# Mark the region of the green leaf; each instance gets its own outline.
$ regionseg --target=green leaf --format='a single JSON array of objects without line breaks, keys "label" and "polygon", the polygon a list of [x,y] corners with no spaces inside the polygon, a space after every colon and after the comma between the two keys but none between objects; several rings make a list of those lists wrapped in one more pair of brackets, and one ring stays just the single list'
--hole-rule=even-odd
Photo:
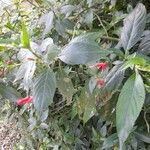
[{"label": "green leaf", "polygon": [[77,64],[87,64],[95,62],[100,59],[104,58],[109,54],[113,52],[106,50],[101,50],[99,46],[95,41],[101,35],[98,31],[97,33],[92,33],[86,34],[82,36],[79,36],[70,41],[70,42],[62,51],[59,57],[62,61],[68,64],[74,65]]},{"label": "green leaf", "polygon": [[[32,85],[32,80],[36,67],[36,62],[35,57],[32,53],[32,52],[27,49],[21,49],[18,54],[18,58],[21,62],[21,64],[16,74],[16,76],[15,81],[19,81],[22,80],[20,87],[22,88],[22,87],[26,90],[28,91],[29,89]],[[33,60],[31,60],[27,59],[29,58]]]},{"label": "green leaf", "polygon": [[133,127],[136,120],[139,115],[141,110],[144,103],[145,97],[145,91],[143,81],[141,77],[138,73],[134,74],[133,74],[127,81],[123,87],[119,96],[116,109],[116,122],[118,137],[119,137],[120,149],[122,149],[124,143],[128,137]]},{"label": "green leaf", "polygon": [[0,95],[4,98],[12,101],[15,102],[20,98],[21,98],[21,94],[15,89],[9,86],[5,85],[2,83],[0,85]]},{"label": "green leaf", "polygon": [[139,53],[146,55],[150,54],[150,31],[149,30],[144,32],[144,37],[142,37],[142,39],[138,49]]},{"label": "green leaf", "polygon": [[43,37],[45,37],[45,35],[49,33],[53,27],[55,16],[53,11],[51,11],[41,16],[40,20],[39,18],[39,23],[40,25],[44,24],[45,26],[43,33]]},{"label": "green leaf", "polygon": [[104,89],[108,91],[114,91],[118,89],[122,83],[122,82],[124,78],[124,73],[125,71],[121,69],[123,64],[121,61],[120,63],[116,64],[110,71],[107,76],[106,75]]},{"label": "green leaf", "polygon": [[111,148],[118,143],[118,138],[116,133],[115,133],[111,135],[104,140],[103,144],[102,149],[106,149]]},{"label": "green leaf", "polygon": [[76,91],[74,88],[71,80],[65,72],[64,70],[60,69],[59,71],[58,69],[57,76],[57,85],[58,89],[63,96],[63,97],[67,99],[67,103],[69,104],[72,100],[72,97]]},{"label": "green leaf", "polygon": [[144,143],[149,143],[150,145],[150,133],[136,132],[134,132],[135,137],[139,140],[142,141],[146,142]]},{"label": "green leaf", "polygon": [[124,70],[130,67],[133,67],[134,65],[143,66],[146,64],[146,60],[144,58],[137,56],[132,58],[131,58],[127,61],[126,61],[122,67],[123,70],[124,68]]},{"label": "green leaf", "polygon": [[53,62],[60,52],[60,50],[56,45],[52,43],[53,44],[49,44],[47,47],[47,51],[45,55],[43,57],[44,61],[49,64]]},{"label": "green leaf", "polygon": [[42,112],[42,111],[47,109],[49,105],[51,105],[53,101],[54,93],[55,95],[56,85],[56,81],[54,72],[50,69],[46,68],[48,69],[43,70],[43,73],[42,73],[38,76],[34,82],[33,87],[33,101],[34,105],[38,112]]},{"label": "green leaf", "polygon": [[85,86],[81,91],[81,93],[77,101],[78,113],[79,117],[81,115],[82,117],[82,115],[84,116],[80,119],[83,119],[84,124],[92,117],[96,114],[97,110],[96,112],[95,97],[95,96],[91,94],[90,95],[89,86],[87,82]]},{"label": "green leaf", "polygon": [[145,6],[141,3],[139,3],[133,11],[125,18],[124,22],[124,26],[122,30],[121,38],[121,42],[124,49],[127,50],[131,49],[140,39],[145,27],[146,21],[146,11]]},{"label": "green leaf", "polygon": [[96,114],[96,109],[95,104],[93,100],[94,100],[94,97],[92,96],[88,97],[86,98],[88,98],[86,103],[84,112],[83,119],[84,124],[92,117]]},{"label": "green leaf", "polygon": [[25,48],[30,48],[30,40],[27,30],[26,25],[23,21],[22,23],[22,37],[21,35],[22,46]]}]

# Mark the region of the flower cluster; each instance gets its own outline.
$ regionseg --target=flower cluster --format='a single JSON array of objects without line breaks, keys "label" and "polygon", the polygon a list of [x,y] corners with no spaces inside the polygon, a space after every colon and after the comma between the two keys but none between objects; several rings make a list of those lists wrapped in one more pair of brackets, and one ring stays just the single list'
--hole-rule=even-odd
[{"label": "flower cluster", "polygon": [[32,99],[33,100],[31,96],[26,96],[28,97],[22,98],[17,100],[17,104],[20,106],[22,106],[26,104],[32,103]]},{"label": "flower cluster", "polygon": [[[102,70],[103,71],[105,71],[107,67],[107,64],[105,63],[97,63],[96,62],[95,67]],[[98,80],[98,87],[101,88],[102,88],[104,84],[104,80],[103,79],[99,79],[101,80]]]}]

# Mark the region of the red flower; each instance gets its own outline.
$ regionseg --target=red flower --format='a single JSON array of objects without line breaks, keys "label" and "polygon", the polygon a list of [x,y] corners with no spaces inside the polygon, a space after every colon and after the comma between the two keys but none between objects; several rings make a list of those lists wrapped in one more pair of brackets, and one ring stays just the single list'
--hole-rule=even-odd
[{"label": "red flower", "polygon": [[20,106],[22,106],[28,103],[32,103],[32,97],[30,96],[26,96],[28,97],[22,98],[17,100],[17,104]]},{"label": "red flower", "polygon": [[103,72],[104,70],[105,72],[107,65],[106,63],[105,63],[97,63],[96,62],[95,67],[99,69],[101,68]]},{"label": "red flower", "polygon": [[99,81],[98,79],[98,87],[101,88],[102,88],[104,84],[104,80],[100,79]]}]

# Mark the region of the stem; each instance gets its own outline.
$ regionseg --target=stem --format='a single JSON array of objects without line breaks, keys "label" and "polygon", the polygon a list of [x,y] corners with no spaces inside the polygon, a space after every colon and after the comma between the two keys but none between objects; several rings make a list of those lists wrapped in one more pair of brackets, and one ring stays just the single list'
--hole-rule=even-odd
[{"label": "stem", "polygon": [[94,13],[97,18],[99,21],[101,25],[104,30],[107,37],[109,37],[108,34],[107,30],[102,22],[101,18],[95,13]]},{"label": "stem", "polygon": [[100,38],[105,39],[115,41],[119,41],[119,38],[116,38],[107,36],[103,36]]},{"label": "stem", "polygon": [[150,132],[150,127],[146,117],[146,112],[144,112],[144,120],[146,124],[148,133]]}]

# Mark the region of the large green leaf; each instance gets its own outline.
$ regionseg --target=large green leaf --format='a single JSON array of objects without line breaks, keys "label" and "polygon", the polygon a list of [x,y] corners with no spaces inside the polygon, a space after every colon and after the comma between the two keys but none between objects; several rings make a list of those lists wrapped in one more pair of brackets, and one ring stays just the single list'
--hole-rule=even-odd
[{"label": "large green leaf", "polygon": [[101,58],[105,58],[107,55],[111,53],[111,51],[105,50],[101,50],[99,46],[95,41],[99,36],[100,38],[100,34],[99,32],[97,33],[92,33],[86,34],[82,36],[79,36],[70,41],[70,42],[62,51],[59,57],[62,61],[68,64],[74,65],[77,64],[86,64],[95,62]]},{"label": "large green leaf", "polygon": [[21,98],[21,94],[15,89],[2,83],[0,85],[0,95],[4,98],[12,101],[15,102],[17,101],[17,99]]},{"label": "large green leaf", "polygon": [[23,21],[22,23],[22,34],[21,38],[22,44],[24,48],[30,48],[30,40],[27,30],[26,25]]},{"label": "large green leaf", "polygon": [[140,3],[139,3],[133,11],[126,17],[124,21],[124,25],[121,36],[121,43],[123,47],[123,48],[128,50],[130,49],[139,41],[142,34],[144,30],[146,21],[146,10],[144,5]]},{"label": "large green leaf", "polygon": [[133,127],[136,120],[139,115],[141,110],[144,103],[145,97],[145,91],[143,81],[141,77],[138,73],[134,74],[127,80],[127,81],[123,87],[119,96],[118,103],[117,101],[116,116],[116,123],[117,129],[120,145],[120,149],[122,149],[123,145],[130,133]]},{"label": "large green leaf", "polygon": [[54,95],[56,88],[56,81],[54,72],[50,69],[49,70],[48,68],[44,70],[43,73],[40,74],[35,81],[33,85],[33,101],[34,105],[38,112],[42,112],[42,111],[47,109],[50,104],[52,104]]}]

